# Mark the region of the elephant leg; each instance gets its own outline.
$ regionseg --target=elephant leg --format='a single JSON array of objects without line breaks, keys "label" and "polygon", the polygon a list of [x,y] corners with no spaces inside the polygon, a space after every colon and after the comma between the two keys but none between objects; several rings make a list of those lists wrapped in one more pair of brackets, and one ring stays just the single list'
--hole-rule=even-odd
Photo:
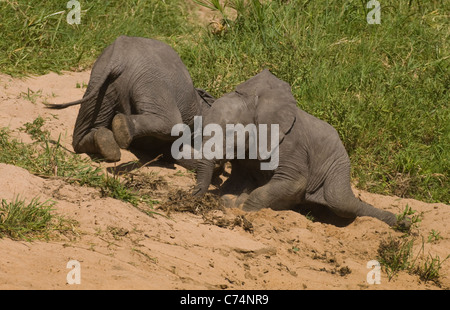
[{"label": "elephant leg", "polygon": [[132,141],[134,134],[134,127],[130,116],[123,114],[118,114],[113,118],[112,125],[112,130],[116,141],[120,148],[124,149],[128,148]]},{"label": "elephant leg", "polygon": [[396,216],[391,212],[378,209],[371,205],[362,201],[355,197],[350,185],[350,169],[349,165],[343,165],[335,169],[331,172],[329,177],[325,181],[323,187],[324,199],[333,212],[339,216],[346,218],[354,218],[358,216],[368,216],[377,218],[385,222],[391,226],[395,225],[397,221]]},{"label": "elephant leg", "polygon": [[108,82],[100,87],[99,92],[96,96],[82,103],[76,121],[73,136],[73,145],[75,152],[80,153],[99,154],[107,161],[120,161],[120,149],[115,140],[112,131],[108,129],[114,116],[114,112],[118,103],[117,98],[117,93],[114,85]]},{"label": "elephant leg", "polygon": [[290,209],[302,200],[306,190],[306,178],[300,176],[295,180],[289,180],[278,178],[274,176],[268,183],[252,191],[249,196],[245,201],[243,205],[243,210],[248,211],[256,211],[265,208],[271,208],[277,210]]},{"label": "elephant leg", "polygon": [[235,207],[238,207],[244,204],[247,199],[248,199],[249,195],[249,194],[245,192],[241,194],[240,194],[235,201]]},{"label": "elephant leg", "polygon": [[227,180],[223,184],[220,190],[222,195],[231,194],[237,196],[244,192],[249,192],[253,190],[258,187],[255,183],[252,177],[246,169],[245,171],[245,166],[241,166],[238,161],[233,161],[232,166],[231,173]]},{"label": "elephant leg", "polygon": [[97,129],[93,130],[83,137],[80,141],[77,146],[76,153],[100,154],[106,161],[110,161],[112,162],[119,161],[121,156],[120,149],[115,140],[112,131],[104,127]]},{"label": "elephant leg", "polygon": [[149,137],[153,137],[165,141],[171,141],[177,138],[171,136],[171,130],[174,125],[183,123],[180,112],[177,110],[175,111],[168,111],[164,117],[158,116],[155,114],[136,114],[132,115],[118,114],[114,117],[112,124],[112,129],[115,139],[120,147],[124,149],[128,148],[134,138]]},{"label": "elephant leg", "polygon": [[232,194],[221,195],[221,201],[224,206],[228,208],[230,208],[235,207],[237,198],[237,196]]},{"label": "elephant leg", "polygon": [[243,193],[237,196],[232,194],[228,194],[221,196],[221,200],[225,207],[230,208],[238,208],[248,199],[249,195],[248,193]]}]

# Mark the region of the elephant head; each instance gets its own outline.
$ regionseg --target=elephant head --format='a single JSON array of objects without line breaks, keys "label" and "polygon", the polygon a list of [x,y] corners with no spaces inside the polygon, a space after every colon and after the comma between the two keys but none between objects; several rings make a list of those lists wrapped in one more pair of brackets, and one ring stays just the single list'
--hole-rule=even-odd
[{"label": "elephant head", "polygon": [[[254,159],[262,162],[261,166],[263,170],[271,170],[277,166],[278,145],[282,142],[285,136],[291,129],[296,120],[296,101],[292,95],[289,84],[280,80],[267,70],[265,70],[236,87],[235,91],[227,94],[216,100],[204,117],[203,126],[203,157],[197,164],[197,184],[193,193],[198,196],[205,193],[210,185],[215,165],[233,159]],[[220,150],[215,149],[212,156],[208,154],[212,140],[210,127],[213,125],[221,129],[220,137],[214,136],[215,142],[214,148],[219,146]],[[214,130],[217,136],[218,130]]]}]

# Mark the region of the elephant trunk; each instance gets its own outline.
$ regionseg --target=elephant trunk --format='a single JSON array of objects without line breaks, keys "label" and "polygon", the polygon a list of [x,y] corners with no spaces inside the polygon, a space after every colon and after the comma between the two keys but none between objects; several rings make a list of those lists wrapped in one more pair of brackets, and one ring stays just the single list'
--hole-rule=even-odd
[{"label": "elephant trunk", "polygon": [[212,179],[213,174],[215,165],[215,161],[203,159],[198,161],[197,166],[197,183],[193,191],[193,195],[196,196],[200,196],[204,195],[207,191]]}]

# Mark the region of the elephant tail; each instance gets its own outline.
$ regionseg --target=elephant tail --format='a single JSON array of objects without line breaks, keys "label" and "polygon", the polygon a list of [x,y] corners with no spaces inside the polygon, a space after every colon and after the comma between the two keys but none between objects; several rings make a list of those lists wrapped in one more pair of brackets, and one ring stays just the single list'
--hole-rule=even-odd
[{"label": "elephant tail", "polygon": [[[120,52],[114,53],[118,41],[121,42],[119,37],[109,48],[107,48],[97,61],[97,62],[101,61],[103,64],[106,59],[106,65],[103,72],[95,82],[93,86],[89,85],[87,90],[83,98],[78,100],[67,103],[61,104],[53,104],[45,103],[46,108],[53,109],[64,109],[71,106],[82,104],[86,102],[89,102],[97,98],[102,88],[105,87],[105,83],[109,82],[110,83],[119,77],[120,74],[123,70],[124,65],[119,56],[121,55],[115,55]],[[93,69],[95,71],[95,64]],[[92,72],[91,77],[92,79]]]},{"label": "elephant tail", "polygon": [[82,98],[82,99],[67,103],[63,104],[56,104],[44,103],[45,107],[51,109],[64,109],[68,107],[80,104],[86,100],[86,98]]},{"label": "elephant tail", "polygon": [[61,104],[54,104],[44,103],[46,108],[53,109],[63,109],[67,108],[71,106],[82,104],[86,102],[89,102],[95,99],[99,94],[101,89],[108,80],[112,81],[116,79],[120,74],[121,69],[117,66],[113,68],[109,66],[111,68],[102,75],[100,79],[90,91],[81,99],[67,103]]}]

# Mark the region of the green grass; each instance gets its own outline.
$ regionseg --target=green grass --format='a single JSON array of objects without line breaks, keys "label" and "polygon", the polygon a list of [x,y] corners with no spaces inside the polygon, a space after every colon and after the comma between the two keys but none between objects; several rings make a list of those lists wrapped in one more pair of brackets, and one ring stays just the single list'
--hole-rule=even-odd
[{"label": "green grass", "polygon": [[389,282],[401,271],[405,271],[413,275],[417,275],[422,281],[426,282],[431,281],[440,287],[440,281],[443,276],[441,272],[442,265],[450,256],[449,255],[443,259],[437,255],[433,255],[429,253],[425,256],[424,249],[425,240],[422,237],[422,246],[416,255],[414,255],[414,249],[416,238],[409,235],[403,235],[405,236],[395,238],[391,236],[387,239],[381,241],[378,250],[378,256],[377,258],[380,262],[388,277]]},{"label": "green grass", "polygon": [[57,238],[61,234],[67,236],[71,236],[75,234],[74,227],[78,223],[74,220],[67,219],[55,213],[54,209],[56,202],[49,200],[41,202],[39,197],[35,197],[28,202],[16,195],[10,202],[5,199],[1,199],[0,204],[0,238],[6,237],[15,240],[23,240],[27,241],[40,240],[47,240]]},{"label": "green grass", "polygon": [[0,2],[0,30],[1,34],[0,47],[2,51],[0,58],[0,67],[3,73],[18,75],[33,73],[41,74],[49,71],[74,70],[82,70],[88,68],[105,47],[114,41],[116,37],[122,34],[155,37],[163,40],[173,35],[175,31],[182,31],[185,14],[179,5],[170,5],[175,1],[145,0],[132,0],[88,1],[80,0],[81,12],[81,24],[75,24],[71,25],[66,22],[67,15],[70,10],[65,8],[68,1],[52,0],[43,2],[39,1],[22,1],[6,0]]},{"label": "green grass", "polygon": [[[100,168],[93,167],[90,161],[86,159],[82,159],[78,154],[73,154],[66,151],[62,146],[59,141],[50,140],[48,132],[43,132],[35,127],[32,129],[30,123],[24,126],[30,125],[28,129],[33,137],[38,140],[30,144],[25,143],[11,137],[10,131],[6,128],[0,128],[0,162],[21,167],[28,170],[33,174],[44,177],[58,177],[72,183],[77,183],[80,185],[101,186],[103,177]],[[41,118],[37,118],[33,123],[41,124]]]},{"label": "green grass", "polygon": [[53,210],[54,202],[50,201],[41,202],[36,198],[28,203],[16,197],[14,201],[8,202],[4,199],[1,200],[0,205],[0,238],[6,236],[13,239],[24,239],[28,240],[36,238],[46,238],[51,228],[54,215],[50,212]]},{"label": "green grass", "polygon": [[[448,1],[437,0],[423,1],[381,1],[381,25],[369,25],[366,21],[366,1],[358,0],[339,1],[277,0],[270,1],[240,0],[228,1],[228,9],[216,1],[204,0],[189,4],[182,0],[81,1],[81,25],[70,25],[65,22],[67,11],[64,1],[17,1],[10,0],[0,2],[0,23],[1,39],[0,70],[4,73],[16,75],[45,73],[49,71],[78,70],[89,68],[104,48],[121,34],[156,38],[165,41],[176,49],[189,69],[196,86],[205,88],[217,97],[232,90],[236,85],[266,68],[290,84],[300,108],[328,122],[337,129],[351,158],[353,180],[359,188],[382,194],[391,194],[434,202],[450,203],[450,114],[449,110],[450,60],[449,43],[450,28],[448,16],[450,5]],[[199,2],[216,8],[223,21],[218,29],[213,29],[205,23],[194,22],[193,11],[200,6]]]},{"label": "green grass", "polygon": [[[11,137],[11,132],[6,128],[0,128],[0,162],[21,167],[40,177],[61,179],[69,183],[98,188],[103,197],[109,197],[129,203],[138,208],[143,212],[150,215],[157,214],[153,209],[154,201],[146,196],[142,196],[126,186],[124,182],[116,175],[110,176],[90,160],[68,151],[61,145],[59,140],[55,141],[50,138],[50,132],[44,129],[45,121],[41,116],[30,123],[25,123],[20,130],[26,132],[33,139],[33,143],[25,143]],[[2,198],[0,204],[0,238],[7,237],[17,240],[49,239],[51,232],[56,231],[62,232],[70,230],[66,224],[68,221],[52,213],[55,203],[49,200],[41,203],[37,197],[28,203],[16,196],[14,201],[9,202]]]},{"label": "green grass", "polygon": [[[381,240],[378,249],[378,255],[377,259],[380,262],[390,281],[401,271],[405,271],[410,274],[418,276],[420,280],[426,282],[430,281],[440,287],[442,275],[441,271],[442,265],[450,256],[449,254],[443,259],[437,255],[432,255],[431,253],[425,254],[425,243],[438,243],[442,238],[439,232],[433,229],[429,232],[426,242],[424,235],[420,233],[420,225],[423,215],[422,213],[418,213],[410,207],[406,205],[402,213],[396,216],[399,221],[409,218],[411,225],[407,229],[400,227],[394,228],[399,232],[404,233],[400,236],[394,237],[391,235],[387,238]],[[419,250],[415,249],[420,235],[421,245]]]},{"label": "green grass", "polygon": [[407,270],[413,268],[413,253],[412,253],[414,241],[415,240],[403,238],[396,238],[390,237],[389,239],[381,241],[378,250],[378,259],[385,270],[388,276],[389,281],[402,270]]},{"label": "green grass", "polygon": [[[441,1],[411,2],[410,6],[404,1],[383,1],[381,25],[368,25],[365,20],[366,10],[360,1],[333,2],[329,1],[292,1],[288,2],[276,1],[260,5],[258,1],[250,1],[249,5],[243,7],[234,21],[228,22],[221,33],[205,35],[197,50],[189,54],[188,63],[195,78],[216,95],[229,91],[237,84],[264,68],[268,68],[279,77],[289,82],[301,108],[333,125],[337,129],[352,160],[352,176],[358,187],[375,192],[450,203],[450,118],[448,86],[450,82],[449,26],[447,13],[450,7]],[[198,67],[202,68],[197,76]]]},{"label": "green grass", "polygon": [[130,203],[136,207],[141,201],[151,205],[152,203],[149,199],[145,199],[126,187],[123,182],[116,176],[111,177],[98,166],[94,165],[92,161],[79,155],[68,151],[61,145],[59,140],[55,141],[50,138],[50,132],[44,129],[45,121],[42,117],[38,117],[31,123],[26,123],[21,129],[30,135],[34,142],[32,143],[25,143],[11,137],[11,132],[6,128],[0,128],[0,162],[21,167],[36,175],[47,178],[58,178],[64,180],[69,183],[98,188],[104,197],[110,197]]}]

